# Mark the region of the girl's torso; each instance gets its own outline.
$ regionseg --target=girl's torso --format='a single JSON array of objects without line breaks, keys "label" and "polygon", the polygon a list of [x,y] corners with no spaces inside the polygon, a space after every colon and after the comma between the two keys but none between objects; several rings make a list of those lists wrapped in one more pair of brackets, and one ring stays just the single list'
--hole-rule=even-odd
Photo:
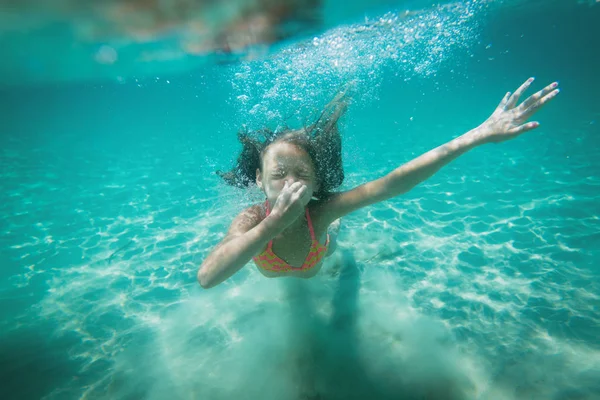
[{"label": "girl's torso", "polygon": [[[287,229],[277,236],[256,255],[253,260],[259,271],[266,277],[278,277],[289,276],[307,278],[315,276],[320,270],[327,252],[328,241],[327,226],[323,226],[319,218],[318,207],[312,207],[308,206],[305,211],[305,215],[301,217],[304,222],[296,227]],[[253,206],[259,207],[260,223],[269,213],[268,204]]]}]

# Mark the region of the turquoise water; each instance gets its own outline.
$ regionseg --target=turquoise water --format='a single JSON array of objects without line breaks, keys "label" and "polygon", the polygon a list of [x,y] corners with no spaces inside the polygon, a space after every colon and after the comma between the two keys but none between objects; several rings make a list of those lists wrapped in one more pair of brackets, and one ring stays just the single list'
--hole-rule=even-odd
[{"label": "turquoise water", "polygon": [[[0,239],[1,265],[0,397],[8,399],[294,399],[303,398],[346,399],[600,399],[600,145],[598,93],[600,4],[565,2],[507,2],[485,6],[467,2],[425,8],[414,17],[399,18],[391,5],[377,16],[331,27],[306,40],[285,44],[267,58],[220,65],[210,63],[182,74],[29,84],[13,82],[2,89]],[[263,278],[251,263],[222,285],[203,291],[195,280],[196,270],[238,211],[262,198],[256,190],[246,192],[223,185],[213,171],[230,167],[239,150],[235,134],[241,126],[301,126],[348,81],[357,80],[353,101],[341,126],[344,139],[345,189],[373,179],[478,125],[491,113],[506,91],[511,91],[530,76],[536,76],[535,88],[559,79],[563,93],[536,116],[542,127],[513,141],[473,149],[409,193],[344,217],[337,253],[316,277],[307,281]]]}]

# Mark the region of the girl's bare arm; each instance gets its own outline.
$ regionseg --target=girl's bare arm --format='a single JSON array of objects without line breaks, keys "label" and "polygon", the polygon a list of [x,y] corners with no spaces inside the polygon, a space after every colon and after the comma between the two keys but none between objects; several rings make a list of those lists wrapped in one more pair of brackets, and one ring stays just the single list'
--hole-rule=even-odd
[{"label": "girl's bare arm", "polygon": [[260,206],[252,206],[244,211],[234,219],[226,236],[212,251],[206,258],[201,265],[197,275],[198,281],[203,288],[211,288],[226,280],[238,271],[255,255],[261,251],[272,238],[278,234],[280,230],[271,218],[262,218]]},{"label": "girl's bare arm", "polygon": [[360,186],[346,192],[335,194],[323,202],[320,212],[325,222],[330,222],[360,208],[389,199],[407,192],[433,175],[444,166],[466,152],[484,143],[497,143],[515,138],[521,134],[537,127],[539,123],[535,122],[525,123],[544,104],[558,94],[557,83],[553,83],[530,97],[518,106],[517,105],[520,96],[529,86],[534,79],[530,78],[513,93],[507,93],[490,118],[478,127],[447,143],[434,149],[399,167],[383,177]]}]

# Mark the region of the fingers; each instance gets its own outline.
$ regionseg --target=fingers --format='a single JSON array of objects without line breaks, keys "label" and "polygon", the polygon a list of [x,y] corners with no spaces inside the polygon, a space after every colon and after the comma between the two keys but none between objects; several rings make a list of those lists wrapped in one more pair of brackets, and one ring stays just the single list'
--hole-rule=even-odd
[{"label": "fingers", "polygon": [[498,109],[505,109],[507,103],[510,97],[511,93],[512,92],[507,92],[503,99],[502,100],[499,104],[497,108]]},{"label": "fingers", "polygon": [[537,101],[551,92],[558,86],[558,82],[554,82],[543,89],[539,91],[525,100],[519,107],[521,110],[525,110],[531,106]]},{"label": "fingers", "polygon": [[295,201],[299,199],[305,194],[307,190],[307,186],[305,185],[300,185],[300,186],[293,194],[292,192],[291,199],[293,201]]},{"label": "fingers", "polygon": [[[525,120],[532,116],[536,112],[545,104],[549,101],[553,99],[560,91],[559,89],[555,89],[558,83],[553,83],[542,90],[535,95],[530,97],[527,101],[523,103],[523,111],[521,115],[521,119]],[[533,96],[538,96],[533,99],[529,101]],[[525,103],[528,103],[525,107]]]},{"label": "fingers", "polygon": [[521,134],[534,129],[538,127],[539,126],[539,122],[531,122],[524,124],[514,128],[508,131],[511,136],[512,137],[517,136]]},{"label": "fingers", "polygon": [[[279,197],[287,198],[291,198],[293,200],[302,196],[307,189],[306,185],[305,185],[300,182],[295,182],[290,185],[287,180],[279,195]],[[300,195],[297,194],[300,193]]]},{"label": "fingers", "polygon": [[303,184],[300,182],[294,182],[294,183],[290,185],[288,189],[289,195],[289,204],[292,204],[298,202],[301,197],[305,194],[307,190],[307,186]]},{"label": "fingers", "polygon": [[287,180],[286,182],[285,180],[284,185],[278,196],[278,199],[285,200],[287,200],[291,194],[290,188],[291,184],[290,186]]},{"label": "fingers", "polygon": [[283,196],[287,196],[289,192],[289,184],[287,180],[286,182],[285,180],[284,185],[279,195],[279,197]]},{"label": "fingers", "polygon": [[505,106],[505,109],[509,109],[513,108],[517,104],[520,97],[523,93],[531,84],[534,80],[534,78],[530,78],[522,84],[510,97],[507,102]]},{"label": "fingers", "polygon": [[292,194],[297,191],[303,186],[305,186],[300,182],[295,182],[288,186],[289,191],[292,193]]}]

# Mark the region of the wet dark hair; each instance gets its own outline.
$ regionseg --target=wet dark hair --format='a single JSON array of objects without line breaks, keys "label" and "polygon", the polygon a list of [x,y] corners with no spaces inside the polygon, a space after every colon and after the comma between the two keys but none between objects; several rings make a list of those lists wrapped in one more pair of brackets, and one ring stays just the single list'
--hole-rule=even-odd
[{"label": "wet dark hair", "polygon": [[271,144],[283,142],[293,144],[306,151],[313,162],[317,181],[320,186],[318,191],[314,193],[314,197],[321,198],[327,197],[333,190],[341,185],[344,179],[341,150],[342,142],[337,123],[346,110],[348,104],[343,92],[325,107],[317,121],[309,126],[296,130],[287,129],[279,131],[273,131],[266,128],[259,131],[249,132],[246,128],[238,133],[238,139],[242,145],[242,150],[233,169],[229,172],[217,171],[218,175],[222,177],[226,183],[236,187],[245,188],[255,183],[257,168],[262,172],[262,162],[268,148]]}]

